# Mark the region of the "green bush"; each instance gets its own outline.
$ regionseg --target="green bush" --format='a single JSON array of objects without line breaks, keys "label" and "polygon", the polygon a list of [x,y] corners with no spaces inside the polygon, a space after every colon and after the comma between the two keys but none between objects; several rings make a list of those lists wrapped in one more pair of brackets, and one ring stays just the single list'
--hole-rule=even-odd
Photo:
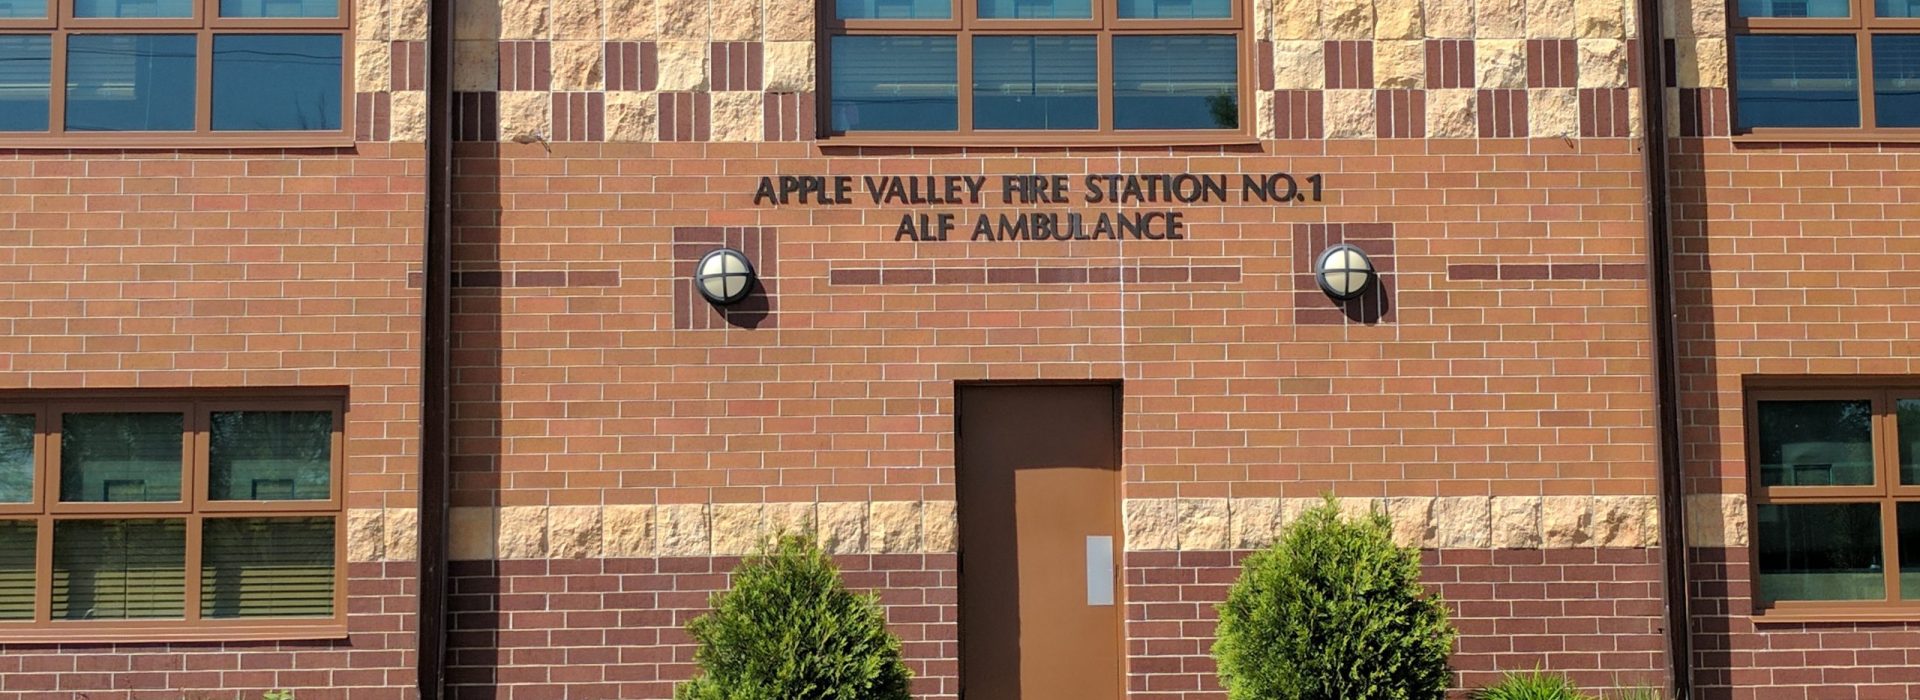
[{"label": "green bush", "polygon": [[695,659],[702,674],[676,688],[676,700],[907,700],[911,673],[900,658],[900,641],[888,631],[876,597],[848,592],[833,561],[809,537],[787,536],[765,544],[734,571],[732,590],[714,593],[711,612],[692,621],[688,629],[698,644]]},{"label": "green bush", "polygon": [[1475,695],[1476,700],[1595,700],[1592,696],[1581,691],[1577,686],[1564,676],[1545,673],[1537,670],[1530,673],[1508,673],[1501,682],[1482,690]]},{"label": "green bush", "polygon": [[1242,574],[1219,609],[1221,618],[1213,651],[1231,700],[1438,700],[1444,698],[1450,678],[1448,660],[1454,636],[1444,605],[1419,585],[1418,551],[1393,544],[1388,519],[1380,513],[1354,520],[1343,519],[1331,498],[1287,527],[1273,547],[1248,557]]}]

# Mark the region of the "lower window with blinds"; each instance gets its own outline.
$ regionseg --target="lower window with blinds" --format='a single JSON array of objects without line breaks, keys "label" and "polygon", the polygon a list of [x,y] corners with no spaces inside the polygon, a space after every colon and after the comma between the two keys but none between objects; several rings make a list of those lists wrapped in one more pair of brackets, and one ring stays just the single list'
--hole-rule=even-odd
[{"label": "lower window with blinds", "polygon": [[202,398],[143,395],[106,399],[75,398],[0,402],[0,641],[142,641],[331,638],[346,634],[341,482],[343,402],[337,398],[299,395],[275,399]]}]

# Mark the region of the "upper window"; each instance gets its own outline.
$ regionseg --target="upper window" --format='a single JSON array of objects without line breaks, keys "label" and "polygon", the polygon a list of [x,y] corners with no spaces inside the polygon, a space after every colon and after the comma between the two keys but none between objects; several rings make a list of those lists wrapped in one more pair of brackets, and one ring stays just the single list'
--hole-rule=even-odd
[{"label": "upper window", "polygon": [[1250,135],[1246,85],[1247,11],[1241,0],[835,0],[827,8],[831,35],[825,50],[828,134],[908,135],[915,144],[941,141],[1038,143],[1127,139],[1149,141],[1216,140]]},{"label": "upper window", "polygon": [[342,138],[346,133],[343,107],[347,78],[345,18],[341,0],[0,0],[0,143],[24,145],[50,144],[174,146],[196,138],[226,145],[299,143],[302,137]]},{"label": "upper window", "polygon": [[1796,614],[1920,613],[1920,386],[1899,389],[1755,391],[1748,398],[1748,444],[1753,501],[1753,599],[1757,610]]},{"label": "upper window", "polygon": [[0,403],[0,642],[71,639],[152,641],[191,638],[274,638],[295,634],[330,635],[344,632],[343,531],[341,524],[341,407],[337,399],[156,401],[121,400]]},{"label": "upper window", "polygon": [[1792,135],[1792,131],[1816,130],[1828,135],[1835,130],[1855,130],[1864,133],[1920,128],[1920,0],[1737,0],[1732,45],[1733,114],[1736,131],[1744,133]]}]

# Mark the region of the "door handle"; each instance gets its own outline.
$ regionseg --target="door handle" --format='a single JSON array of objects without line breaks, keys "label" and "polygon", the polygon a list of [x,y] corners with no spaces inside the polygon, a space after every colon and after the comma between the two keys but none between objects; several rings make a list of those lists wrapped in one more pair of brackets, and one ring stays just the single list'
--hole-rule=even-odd
[{"label": "door handle", "polygon": [[1086,537],[1086,596],[1088,606],[1110,606],[1114,604],[1114,571],[1113,536],[1090,535]]}]

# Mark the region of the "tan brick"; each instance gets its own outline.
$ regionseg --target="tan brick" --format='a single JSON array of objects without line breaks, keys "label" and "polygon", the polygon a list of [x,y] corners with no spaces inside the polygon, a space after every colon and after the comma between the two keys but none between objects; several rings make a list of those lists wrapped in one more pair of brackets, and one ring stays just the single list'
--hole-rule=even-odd
[{"label": "tan brick", "polygon": [[1433,517],[1436,499],[1432,497],[1393,497],[1385,500],[1386,512],[1391,520],[1393,541],[1398,545],[1410,547],[1428,547],[1434,539],[1436,522]]},{"label": "tan brick", "polygon": [[947,553],[956,552],[958,548],[957,531],[957,504],[952,501],[929,501],[924,504],[922,526],[924,550],[931,553]]},{"label": "tan brick", "polygon": [[1427,91],[1427,133],[1430,138],[1472,138],[1477,135],[1476,98],[1474,89],[1436,89]]},{"label": "tan brick", "polygon": [[1627,35],[1628,3],[1621,0],[1576,0],[1574,36],[1585,38],[1599,38],[1624,39]]},{"label": "tan brick", "polygon": [[1475,24],[1475,4],[1487,0],[1424,0],[1423,15],[1427,36],[1437,38],[1470,38],[1474,36]]},{"label": "tan brick", "polygon": [[499,0],[501,7],[500,14],[501,38],[525,40],[549,38],[551,30],[551,0]]},{"label": "tan brick", "polygon": [[391,56],[390,43],[377,41],[356,41],[354,51],[355,76],[354,89],[359,92],[380,92],[389,90],[391,83]]},{"label": "tan brick", "polygon": [[425,142],[426,118],[426,93],[422,91],[401,91],[390,94],[390,130],[392,140],[397,142],[420,143]]},{"label": "tan brick", "polygon": [[1530,134],[1535,137],[1573,137],[1579,135],[1579,111],[1578,90],[1574,88],[1542,88],[1528,91],[1528,114]]},{"label": "tan brick", "polygon": [[712,9],[711,23],[712,39],[719,41],[758,41],[763,39],[763,9],[759,0],[710,0]]},{"label": "tan brick", "polygon": [[1543,545],[1548,548],[1566,548],[1591,546],[1593,533],[1592,498],[1580,496],[1559,496],[1543,499],[1541,516]]},{"label": "tan brick", "polygon": [[660,16],[654,0],[606,0],[605,10],[606,22],[605,31],[607,38],[618,40],[652,40],[659,37]]},{"label": "tan brick", "polygon": [[462,0],[454,4],[454,39],[459,40],[468,40],[494,42],[501,38],[501,0]]},{"label": "tan brick", "polygon": [[1536,549],[1542,545],[1542,521],[1543,498],[1538,496],[1504,496],[1490,498],[1490,546],[1505,549]]},{"label": "tan brick", "polygon": [[816,4],[807,2],[788,2],[784,0],[765,0],[765,10],[766,24],[763,38],[768,41],[812,41],[815,36],[815,24]]},{"label": "tan brick", "polygon": [[1675,63],[1677,83],[1681,87],[1728,87],[1728,51],[1726,39],[1718,37],[1675,39]]},{"label": "tan brick", "polygon": [[1349,40],[1371,39],[1373,35],[1375,14],[1372,3],[1368,0],[1320,0],[1321,36],[1326,39]]},{"label": "tan brick", "polygon": [[347,514],[349,561],[356,562],[384,561],[386,541],[384,512],[380,509],[350,509]]},{"label": "tan brick", "polygon": [[1373,0],[1374,17],[1373,38],[1385,40],[1416,40],[1425,37],[1425,28],[1421,0]]},{"label": "tan brick", "polygon": [[1583,39],[1578,42],[1578,58],[1579,64],[1578,83],[1579,87],[1625,87],[1628,81],[1627,70],[1629,64],[1625,41],[1609,39]]},{"label": "tan brick", "polygon": [[1475,57],[1478,89],[1518,89],[1526,87],[1526,65],[1525,42],[1521,40],[1481,40],[1476,42]]},{"label": "tan brick", "polygon": [[1229,505],[1231,524],[1230,546],[1236,549],[1258,549],[1267,547],[1274,541],[1282,524],[1282,501],[1278,498],[1243,498],[1232,500]]},{"label": "tan brick", "polygon": [[745,0],[673,0],[656,4],[656,11],[660,20],[660,35],[663,39],[707,41],[713,38],[713,14],[717,3],[737,3]]},{"label": "tan brick", "polygon": [[589,559],[603,557],[601,513],[600,506],[553,506],[548,509],[547,556],[554,559]]},{"label": "tan brick", "polygon": [[766,537],[782,537],[790,535],[811,535],[817,531],[814,503],[769,503],[764,506],[762,535]]},{"label": "tan brick", "polygon": [[547,557],[546,532],[548,518],[546,506],[511,506],[498,509],[498,540],[494,550],[500,559],[542,559]]},{"label": "tan brick", "polygon": [[815,72],[814,43],[810,41],[775,41],[764,44],[764,64],[763,72],[765,89],[769,92],[813,92],[815,85]]},{"label": "tan brick", "polygon": [[650,505],[609,505],[602,508],[603,551],[606,557],[619,558],[652,556],[655,552],[655,507]]},{"label": "tan brick", "polygon": [[1376,128],[1376,106],[1373,90],[1336,89],[1324,91],[1325,134],[1328,138],[1343,139],[1374,138]]},{"label": "tan brick", "polygon": [[717,142],[748,142],[761,140],[764,134],[763,107],[763,94],[759,92],[739,91],[724,91],[711,93],[711,138]]},{"label": "tan brick", "polygon": [[1526,0],[1526,36],[1530,38],[1548,38],[1559,39],[1575,37],[1575,3],[1567,0]]},{"label": "tan brick", "polygon": [[655,552],[660,556],[707,556],[712,552],[710,536],[711,532],[707,504],[663,504],[655,507]]},{"label": "tan brick", "polygon": [[1123,503],[1127,551],[1178,550],[1180,541],[1180,515],[1177,501],[1170,499],[1127,499]]},{"label": "tan brick", "polygon": [[502,140],[512,140],[523,135],[536,135],[543,138],[551,139],[551,93],[531,91],[503,91],[498,94],[498,125]]},{"label": "tan brick", "polygon": [[659,78],[657,86],[660,91],[694,91],[708,89],[708,44],[704,42],[678,41],[667,41],[658,43]]},{"label": "tan brick", "polygon": [[916,501],[881,501],[870,503],[868,525],[867,550],[874,553],[916,553],[922,551],[921,542],[922,504]]},{"label": "tan brick", "polygon": [[711,540],[713,553],[717,555],[736,556],[753,553],[762,541],[762,528],[764,505],[757,503],[723,503],[711,505]]},{"label": "tan brick", "polygon": [[1374,74],[1375,87],[1381,89],[1417,89],[1425,87],[1425,41],[1375,41],[1374,46]]},{"label": "tan brick", "polygon": [[1484,549],[1491,546],[1491,502],[1489,497],[1481,496],[1449,497],[1437,499],[1434,508],[1435,531],[1434,546],[1445,549]]},{"label": "tan brick", "polygon": [[389,508],[384,511],[384,532],[386,539],[384,551],[384,561],[414,561],[418,559],[419,541],[418,509],[408,508]]},{"label": "tan brick", "polygon": [[552,90],[572,92],[604,90],[605,86],[603,71],[604,43],[597,41],[556,41],[551,44]]},{"label": "tan brick", "polygon": [[1177,503],[1179,514],[1179,549],[1186,551],[1219,550],[1228,548],[1230,541],[1230,515],[1228,498],[1181,498]]},{"label": "tan brick", "polygon": [[1273,41],[1275,88],[1280,89],[1324,89],[1326,75],[1324,41]]},{"label": "tan brick", "polygon": [[1527,25],[1528,0],[1474,0],[1475,18],[1475,37],[1479,39],[1515,39],[1527,37]]},{"label": "tan brick", "polygon": [[649,92],[610,91],[605,96],[606,138],[612,142],[648,142],[657,140],[657,106],[655,93]]},{"label": "tan brick", "polygon": [[868,504],[864,502],[832,502],[819,504],[816,511],[819,522],[821,546],[830,553],[841,555],[867,552],[866,533],[868,518]]},{"label": "tan brick", "polygon": [[588,40],[599,41],[605,37],[602,14],[603,8],[600,0],[552,0],[552,39]]}]

